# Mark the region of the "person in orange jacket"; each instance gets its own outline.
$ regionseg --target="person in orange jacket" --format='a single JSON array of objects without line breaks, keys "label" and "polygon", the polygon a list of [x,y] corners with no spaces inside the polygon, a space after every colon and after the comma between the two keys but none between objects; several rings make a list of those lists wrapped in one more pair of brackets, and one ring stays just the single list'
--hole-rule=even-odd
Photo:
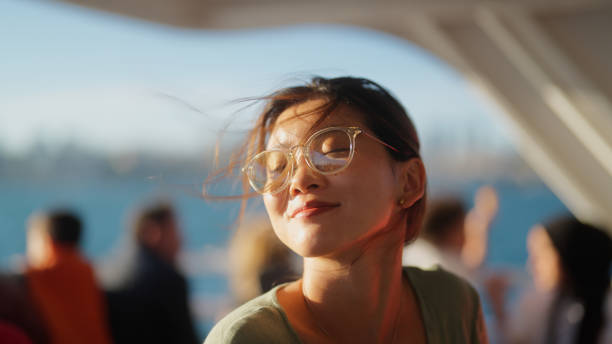
[{"label": "person in orange jacket", "polygon": [[26,249],[27,263],[23,279],[23,291],[42,323],[46,337],[45,342],[62,344],[85,343],[106,344],[111,343],[103,294],[97,284],[92,267],[80,251],[79,244],[82,233],[82,225],[80,219],[72,211],[62,211],[35,214],[31,217],[28,224]]}]

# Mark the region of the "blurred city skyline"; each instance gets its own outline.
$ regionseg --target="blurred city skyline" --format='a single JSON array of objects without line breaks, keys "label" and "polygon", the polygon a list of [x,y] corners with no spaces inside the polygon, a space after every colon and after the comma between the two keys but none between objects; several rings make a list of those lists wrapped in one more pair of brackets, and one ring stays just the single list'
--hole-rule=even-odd
[{"label": "blurred city skyline", "polygon": [[209,150],[226,125],[231,122],[228,132],[240,131],[247,128],[255,108],[234,113],[241,106],[230,103],[235,99],[261,95],[281,86],[292,85],[313,75],[333,76],[346,74],[368,77],[389,88],[402,102],[412,115],[421,134],[425,150],[447,149],[460,152],[477,147],[496,153],[512,151],[508,130],[492,108],[470,90],[467,82],[447,65],[415,46],[386,34],[360,28],[325,25],[313,25],[233,31],[205,31],[178,29],[89,10],[61,3],[6,1],[0,4],[0,40],[3,44],[0,91],[0,151],[10,155],[24,155],[42,145],[51,151],[73,145],[85,150],[108,153],[133,152],[140,151],[165,154],[194,155]]}]

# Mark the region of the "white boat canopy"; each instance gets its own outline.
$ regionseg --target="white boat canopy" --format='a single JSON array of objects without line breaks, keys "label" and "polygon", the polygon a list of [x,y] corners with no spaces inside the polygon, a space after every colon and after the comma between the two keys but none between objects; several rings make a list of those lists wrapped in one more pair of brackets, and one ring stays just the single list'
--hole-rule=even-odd
[{"label": "white boat canopy", "polygon": [[295,0],[133,0],[111,1],[88,0],[63,0],[71,3],[174,26],[208,29],[229,29],[276,26],[304,23],[332,23],[362,26],[390,33],[419,45],[449,63],[497,104],[514,128],[516,148],[538,174],[575,215],[582,219],[606,226],[612,234],[612,2],[605,0],[436,0],[388,0],[376,1],[354,0],[301,1]]}]

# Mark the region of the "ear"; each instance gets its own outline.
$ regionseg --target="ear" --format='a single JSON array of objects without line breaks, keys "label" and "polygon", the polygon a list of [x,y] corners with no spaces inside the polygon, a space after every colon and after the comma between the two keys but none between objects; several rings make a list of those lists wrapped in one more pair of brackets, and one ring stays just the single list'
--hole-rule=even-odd
[{"label": "ear", "polygon": [[421,159],[416,157],[400,163],[399,174],[399,195],[398,199],[402,201],[400,206],[404,208],[408,208],[410,207],[424,196],[426,183],[426,174],[424,165]]}]

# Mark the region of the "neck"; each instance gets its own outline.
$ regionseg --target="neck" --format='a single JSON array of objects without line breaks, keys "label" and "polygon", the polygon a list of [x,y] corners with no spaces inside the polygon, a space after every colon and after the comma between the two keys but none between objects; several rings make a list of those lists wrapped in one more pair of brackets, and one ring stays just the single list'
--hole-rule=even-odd
[{"label": "neck", "polygon": [[388,343],[393,342],[397,322],[401,308],[401,301],[404,295],[402,272],[402,252],[405,230],[393,230],[374,237],[350,252],[344,252],[341,258],[329,257],[305,258],[302,291],[308,308],[323,333],[331,337],[349,342]]}]

